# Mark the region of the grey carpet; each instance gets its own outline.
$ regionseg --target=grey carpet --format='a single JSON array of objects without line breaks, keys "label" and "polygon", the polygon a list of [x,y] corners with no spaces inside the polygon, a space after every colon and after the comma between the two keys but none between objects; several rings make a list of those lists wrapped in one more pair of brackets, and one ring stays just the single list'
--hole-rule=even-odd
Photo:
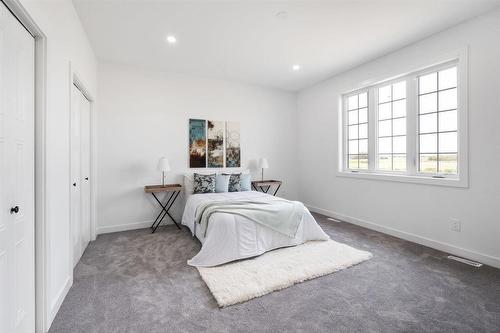
[{"label": "grey carpet", "polygon": [[500,270],[485,266],[479,269],[446,259],[444,253],[353,225],[328,221],[324,216],[315,214],[316,219],[332,239],[374,253],[374,258],[357,266],[326,276],[302,283],[274,293],[223,309],[218,308],[215,301],[195,268],[186,265],[186,261],[197,253],[201,245],[191,237],[187,229],[179,230],[172,226],[162,227],[153,235],[146,229],[102,235],[89,245],[75,271],[74,283],[52,325],[50,332],[121,332],[383,332],[500,332]]}]

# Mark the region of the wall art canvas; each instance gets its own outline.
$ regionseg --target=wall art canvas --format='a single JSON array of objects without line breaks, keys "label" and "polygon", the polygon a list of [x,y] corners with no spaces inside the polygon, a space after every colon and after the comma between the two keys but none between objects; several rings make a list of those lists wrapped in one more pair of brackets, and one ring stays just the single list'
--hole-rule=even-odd
[{"label": "wall art canvas", "polygon": [[189,164],[191,168],[205,168],[207,164],[206,163],[206,150],[207,146],[206,133],[207,133],[206,126],[206,120],[194,119],[189,119]]},{"label": "wall art canvas", "polygon": [[227,122],[226,125],[226,167],[240,167],[241,165],[240,138],[240,127],[238,122]]},{"label": "wall art canvas", "polygon": [[207,151],[208,153],[207,158],[208,168],[220,168],[224,167],[224,143],[225,123],[222,121],[215,121],[207,120]]}]

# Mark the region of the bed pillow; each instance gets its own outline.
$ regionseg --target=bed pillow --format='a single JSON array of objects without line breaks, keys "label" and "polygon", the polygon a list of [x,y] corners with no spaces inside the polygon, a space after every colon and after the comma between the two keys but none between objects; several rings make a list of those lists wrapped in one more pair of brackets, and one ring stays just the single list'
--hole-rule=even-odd
[{"label": "bed pillow", "polygon": [[220,174],[218,174],[215,179],[215,192],[218,193],[223,193],[228,192],[229,188],[230,175]]},{"label": "bed pillow", "polygon": [[215,191],[215,178],[216,174],[205,175],[201,174],[194,173],[194,191],[192,191],[196,194],[201,193],[214,193]]},{"label": "bed pillow", "polygon": [[[241,190],[241,186],[240,181],[241,173],[236,174],[232,173],[234,174],[230,174],[229,183],[229,186],[228,191],[231,192],[238,192]],[[222,174],[225,175],[229,175],[229,174]]]},{"label": "bed pillow", "polygon": [[251,191],[251,175],[249,174],[241,174],[240,179],[240,190],[243,191]]},{"label": "bed pillow", "polygon": [[[184,190],[185,194],[190,195],[194,193],[194,172],[184,173]],[[209,175],[213,173],[214,172],[199,171],[198,174],[207,175]]]}]

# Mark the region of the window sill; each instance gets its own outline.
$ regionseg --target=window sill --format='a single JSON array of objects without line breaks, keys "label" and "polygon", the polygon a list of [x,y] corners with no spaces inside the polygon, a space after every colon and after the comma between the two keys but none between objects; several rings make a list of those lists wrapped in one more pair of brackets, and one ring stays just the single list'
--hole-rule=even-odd
[{"label": "window sill", "polygon": [[451,178],[434,178],[430,176],[411,175],[395,174],[388,174],[367,172],[337,171],[337,177],[341,177],[361,179],[366,179],[384,181],[390,181],[420,184],[440,186],[444,186],[464,188],[469,188],[467,179]]}]

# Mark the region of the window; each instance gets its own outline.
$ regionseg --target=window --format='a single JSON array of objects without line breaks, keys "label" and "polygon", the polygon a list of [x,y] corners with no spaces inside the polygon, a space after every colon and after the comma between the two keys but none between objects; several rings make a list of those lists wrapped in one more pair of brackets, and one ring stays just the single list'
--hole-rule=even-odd
[{"label": "window", "polygon": [[444,184],[444,180],[456,180],[452,186],[466,186],[467,182],[465,171],[467,166],[466,155],[466,122],[465,103],[460,98],[465,77],[461,75],[462,68],[459,59],[364,88],[342,96],[343,110],[343,135],[342,174],[355,177],[381,178],[395,180]]},{"label": "window", "polygon": [[368,169],[368,97],[367,92],[350,96],[347,101],[348,111],[348,124],[347,128],[348,152],[348,163],[349,169]]},{"label": "window", "polygon": [[378,152],[377,161],[379,170],[406,171],[406,80],[378,88]]},{"label": "window", "polygon": [[424,75],[418,77],[419,99],[419,171],[423,173],[434,173],[457,174],[458,168],[457,160],[458,156],[457,99],[457,67],[450,68]]}]

